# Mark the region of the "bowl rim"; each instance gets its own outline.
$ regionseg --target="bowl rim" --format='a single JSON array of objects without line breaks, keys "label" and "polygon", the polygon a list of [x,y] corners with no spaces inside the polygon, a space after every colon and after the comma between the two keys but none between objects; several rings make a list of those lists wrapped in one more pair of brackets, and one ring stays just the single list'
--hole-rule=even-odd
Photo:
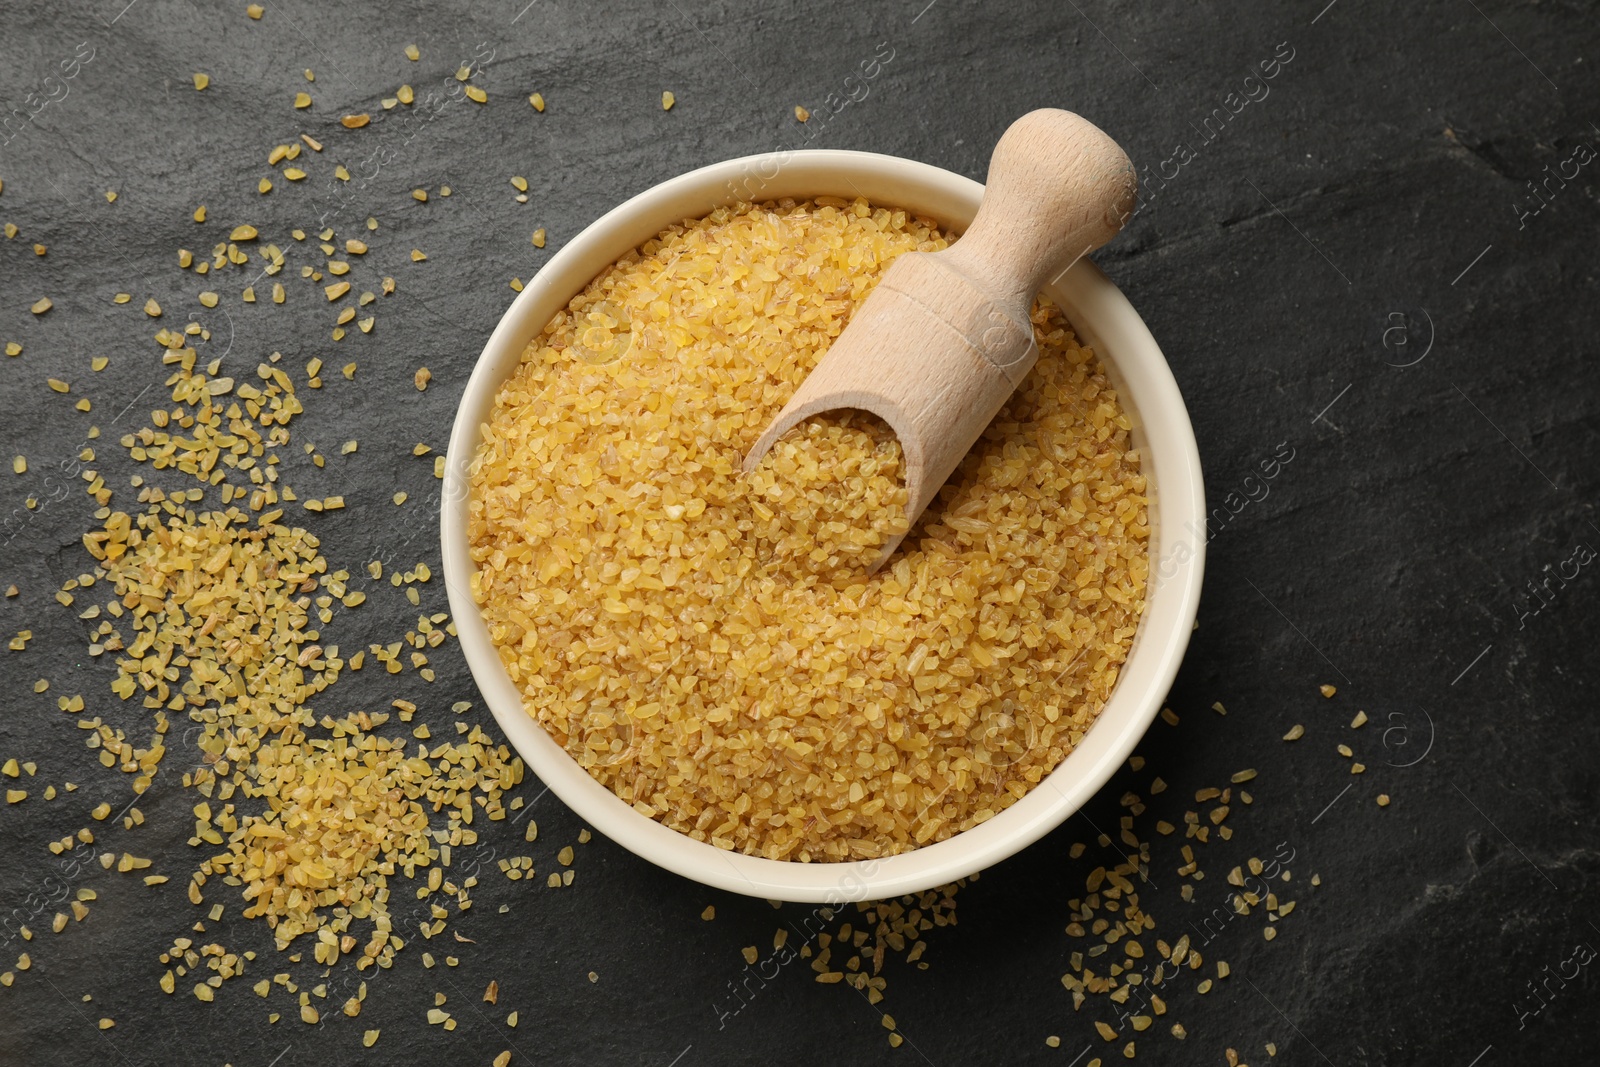
[{"label": "bowl rim", "polygon": [[1182,396],[1155,339],[1121,291],[1087,258],[1046,286],[1083,343],[1094,346],[1132,419],[1151,498],[1150,572],[1144,613],[1112,694],[1078,746],[1022,799],[984,823],[936,843],[884,858],[835,862],[773,860],[720,850],[641,814],[594,779],[524,710],[520,693],[504,669],[470,590],[471,564],[466,533],[471,466],[498,388],[519,363],[527,343],[603,269],[668,226],[735,201],[859,195],[964,229],[982,196],[982,184],[930,164],[876,153],[812,149],[771,152],[714,163],[652,186],[602,215],[554,254],[504,312],[480,354],[458,405],[446,456],[440,516],[444,579],[461,646],[474,680],[500,727],[533,774],[595,830],[659,867],[718,889],[770,899],[833,905],[923,891],[974,874],[1014,854],[1066,821],[1116,772],[1145,733],[1171,688],[1195,623],[1206,555],[1205,500],[1197,445]]}]

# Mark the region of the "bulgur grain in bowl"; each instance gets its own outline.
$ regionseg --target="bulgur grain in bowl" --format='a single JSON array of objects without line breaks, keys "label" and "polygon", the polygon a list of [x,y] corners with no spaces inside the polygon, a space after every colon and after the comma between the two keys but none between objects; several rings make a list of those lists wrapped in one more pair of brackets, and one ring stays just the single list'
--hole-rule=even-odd
[{"label": "bulgur grain in bowl", "polygon": [[975,214],[982,186],[933,167],[867,153],[803,152],[722,163],[662,184],[605,215],[557,254],[518,298],[489,341],[462,400],[448,454],[443,528],[446,581],[472,671],[501,726],[538,776],[600,832],[678,874],[737,892],[798,902],[874,898],[931,888],[989,866],[1059,825],[1113,773],[1157,712],[1194,624],[1202,562],[1203,494],[1189,419],[1161,354],[1125,298],[1087,262],[1050,285],[1033,311],[1039,363],[886,566],[867,570],[884,535],[904,528],[896,440],[861,412],[827,415],[790,434],[752,475],[740,475],[742,457],[897,254],[943,247]]}]

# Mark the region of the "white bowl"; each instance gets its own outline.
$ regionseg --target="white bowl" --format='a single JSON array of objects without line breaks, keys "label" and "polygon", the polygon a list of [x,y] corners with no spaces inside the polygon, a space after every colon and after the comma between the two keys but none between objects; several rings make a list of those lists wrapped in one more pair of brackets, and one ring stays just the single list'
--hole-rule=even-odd
[{"label": "white bowl", "polygon": [[643,858],[693,880],[732,892],[788,901],[838,903],[918,892],[970,875],[1005,859],[1055,828],[1081,807],[1118,769],[1144,733],[1170,688],[1194,626],[1203,571],[1205,506],[1197,447],[1182,398],[1156,341],[1124,296],[1090,261],[1082,260],[1045,290],[1103,361],[1131,419],[1151,491],[1151,577],[1143,619],[1113,694],[1080,745],[1030,793],[990,821],[941,842],[880,860],[808,863],[763,859],[717,849],[641,815],[591,777],[524,709],[520,693],[505,671],[470,591],[467,513],[470,470],[498,389],[517,366],[528,342],[601,271],[667,226],[737,200],[863,196],[875,204],[903,208],[960,231],[974,218],[984,186],[927,164],[872,153],[813,149],[753,156],[708,166],[657,185],[602,216],[555,254],[510,306],[487,343],[461,399],[449,446],[442,509],[443,566],[451,606],[468,665],[495,718],[534,774],[593,828]]}]

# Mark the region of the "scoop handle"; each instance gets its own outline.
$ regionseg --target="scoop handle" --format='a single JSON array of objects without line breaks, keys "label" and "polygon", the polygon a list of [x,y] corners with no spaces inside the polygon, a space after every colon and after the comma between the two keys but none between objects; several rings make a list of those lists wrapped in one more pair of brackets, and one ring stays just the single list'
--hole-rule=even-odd
[{"label": "scoop handle", "polygon": [[1137,188],[1136,173],[1127,155],[1113,139],[1083,117],[1060,109],[1039,109],[1022,116],[1005,131],[993,151],[980,210],[960,240],[940,255],[1001,303],[1027,309],[1037,291],[1085,255],[1113,238],[1132,213]]}]

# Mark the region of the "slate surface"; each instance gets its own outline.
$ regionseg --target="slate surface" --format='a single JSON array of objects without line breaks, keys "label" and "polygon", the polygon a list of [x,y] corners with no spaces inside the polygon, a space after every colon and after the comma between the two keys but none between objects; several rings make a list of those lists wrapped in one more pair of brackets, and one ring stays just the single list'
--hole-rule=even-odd
[{"label": "slate surface", "polygon": [[[1173,989],[1171,1013],[1138,1037],[1137,1062],[1221,1064],[1230,1046],[1248,1063],[1355,1065],[1581,1062],[1592,1053],[1598,984],[1582,946],[1598,945],[1595,604],[1597,527],[1595,194],[1596,6],[1460,0],[1165,5],[1012,3],[594,4],[515,0],[478,5],[273,3],[253,22],[239,2],[10,0],[2,10],[0,218],[20,231],[0,244],[0,338],[24,349],[0,362],[0,454],[28,456],[28,474],[3,476],[2,631],[34,630],[27,652],[1,652],[0,756],[38,761],[32,799],[0,810],[0,968],[27,949],[34,964],[0,992],[0,1063],[15,1064],[487,1063],[504,1048],[520,1063],[1112,1063],[1122,1058],[1090,1025],[1116,1016],[1100,1001],[1076,1014],[1059,980],[1079,942],[1062,931],[1127,788],[1148,796],[1149,815],[1180,823],[1195,791],[1250,765],[1261,771],[1233,842],[1210,851],[1192,905],[1179,899],[1180,836],[1157,839],[1142,903],[1172,939],[1223,901],[1231,864],[1293,850],[1295,910],[1268,944],[1260,914],[1219,929],[1203,951],[1234,968],[1209,994]],[[153,890],[96,866],[72,875],[44,846],[82,825],[93,802],[128,803],[127,779],[102,769],[54,698],[82,691],[95,713],[142,739],[149,722],[106,692],[114,665],[85,656],[85,625],[51,599],[61,581],[87,568],[79,542],[93,516],[73,459],[98,424],[97,467],[125,501],[131,465],[115,438],[156,403],[164,373],[141,304],[155,296],[169,326],[206,323],[202,355],[246,371],[267,354],[360,366],[354,383],[329,370],[293,433],[329,454],[327,469],[286,458],[304,493],[347,493],[351,507],[309,520],[337,565],[436,563],[437,484],[414,442],[443,446],[457,395],[512,290],[585,223],[653,182],[722,158],[800,144],[899,153],[981,178],[992,141],[1015,115],[1044,104],[1080,110],[1121,140],[1147,175],[1148,208],[1098,260],[1139,308],[1166,351],[1197,425],[1212,506],[1231,510],[1214,531],[1200,627],[1170,702],[1182,722],[1151,730],[1144,771],[1122,773],[1081,817],[960,892],[957,926],[930,931],[925,970],[892,961],[882,1007],[795,964],[734,1000],[746,947],[807,912],[701,890],[598,839],[581,849],[572,889],[506,882],[490,864],[460,931],[475,944],[411,945],[373,987],[363,1019],[300,1024],[291,998],[247,988],[284,967],[261,929],[230,915],[198,938],[265,952],[211,1004],[159,992],[157,954],[199,917],[182,896],[193,853],[181,722],[138,829],[96,823],[104,847],[150,856],[174,881]],[[236,222],[363,235],[370,214],[381,222],[353,276],[359,289],[395,276],[372,333],[331,341],[333,311],[297,270],[316,250],[291,250],[286,305],[241,304],[242,273],[204,280],[178,270],[176,248],[207,250]],[[439,681],[355,676],[337,690],[346,708],[411,696],[433,709],[476,696],[454,645],[435,656]],[[270,148],[307,131],[327,144],[304,182],[257,194]],[[348,644],[397,638],[417,611],[384,586],[345,630]],[[541,872],[580,828],[574,816],[529,782]],[[62,884],[97,888],[91,917],[58,936],[48,930]],[[464,62],[491,97],[484,108],[445,91]],[[462,1022],[453,1033],[424,1021],[439,991]],[[378,102],[408,81],[419,104],[385,113]],[[1245,479],[1281,450],[1294,455],[1268,484]],[[37,789],[68,779],[81,790],[46,804]],[[516,828],[485,835],[496,848],[521,851]],[[1368,767],[1358,778],[1333,748],[1344,741]],[[342,130],[338,115],[375,113],[369,129]],[[859,67],[883,46],[894,55],[872,78]],[[477,999],[491,977],[503,990],[496,1010]],[[426,609],[445,608],[437,581],[421,588]],[[528,177],[529,203],[514,202],[510,174]],[[907,1040],[890,1049],[882,1009]],[[332,164],[356,173],[336,195]],[[1277,55],[1275,78],[1246,81]]]}]

